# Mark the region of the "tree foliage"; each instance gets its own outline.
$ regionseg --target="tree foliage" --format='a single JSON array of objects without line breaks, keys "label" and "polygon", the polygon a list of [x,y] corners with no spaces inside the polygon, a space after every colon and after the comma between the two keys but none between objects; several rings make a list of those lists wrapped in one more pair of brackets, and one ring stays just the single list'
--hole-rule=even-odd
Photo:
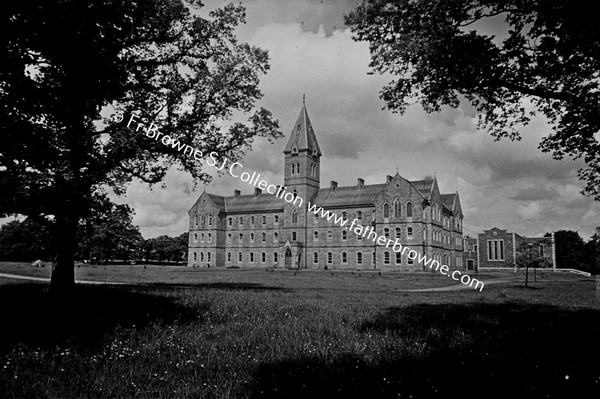
[{"label": "tree foliage", "polygon": [[[0,156],[0,214],[40,215],[52,223],[56,239],[57,267],[52,277],[51,287],[71,288],[74,282],[73,264],[79,220],[93,215],[106,201],[106,186],[123,195],[129,182],[136,178],[151,184],[160,182],[169,168],[175,164],[189,172],[198,183],[211,179],[194,157],[183,156],[174,149],[149,139],[142,134],[101,117],[101,110],[109,108],[129,114],[135,111],[146,125],[153,123],[165,134],[208,153],[214,151],[231,159],[240,159],[257,135],[271,139],[282,136],[269,110],[255,109],[254,104],[262,95],[257,83],[269,68],[267,52],[238,41],[233,30],[246,18],[243,7],[230,4],[211,12],[207,17],[201,16],[201,1],[151,0],[140,2],[124,0],[76,1],[23,0],[4,4],[0,16],[4,32],[0,36],[0,131],[3,135]],[[248,117],[247,123],[230,121],[244,115]]]},{"label": "tree foliage", "polygon": [[46,261],[54,260],[54,248],[51,237],[49,226],[43,223],[28,218],[22,221],[15,220],[3,225],[0,229],[0,260],[6,261],[29,262],[39,259]]},{"label": "tree foliage", "polygon": [[[519,127],[528,123],[536,111],[547,117],[553,127],[553,132],[541,140],[540,149],[551,153],[556,160],[567,156],[584,159],[588,167],[579,171],[579,177],[587,183],[583,193],[600,200],[600,141],[593,136],[600,131],[600,26],[595,15],[585,2],[569,0],[363,0],[346,19],[357,40],[369,41],[373,72],[392,76],[392,80],[380,93],[390,110],[403,112],[412,101],[419,102],[427,112],[439,111],[442,105],[457,107],[462,97],[470,102],[479,114],[479,127],[487,129],[497,139],[504,137],[520,140]],[[480,28],[490,18],[503,18],[507,31],[502,38],[482,33]],[[527,108],[527,101],[533,105],[533,111]]]},{"label": "tree foliage", "polygon": [[561,230],[556,232],[555,233],[555,241],[556,263],[556,268],[573,268],[580,269],[584,260],[583,256],[585,243],[578,232],[569,230]]}]

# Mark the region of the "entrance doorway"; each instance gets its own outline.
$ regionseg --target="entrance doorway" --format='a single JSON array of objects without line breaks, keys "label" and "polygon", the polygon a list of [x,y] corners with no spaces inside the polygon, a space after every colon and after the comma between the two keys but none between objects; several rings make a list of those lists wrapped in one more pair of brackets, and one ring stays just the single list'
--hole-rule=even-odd
[{"label": "entrance doorway", "polygon": [[292,268],[292,254],[290,249],[288,247],[285,252],[285,267],[288,269]]},{"label": "entrance doorway", "polygon": [[467,270],[474,270],[474,260],[470,259],[468,259],[467,262]]}]

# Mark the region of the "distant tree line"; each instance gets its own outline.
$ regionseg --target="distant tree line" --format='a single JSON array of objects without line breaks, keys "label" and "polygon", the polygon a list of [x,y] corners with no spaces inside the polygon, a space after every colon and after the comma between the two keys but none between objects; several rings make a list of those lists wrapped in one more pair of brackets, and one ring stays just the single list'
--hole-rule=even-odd
[{"label": "distant tree line", "polygon": [[556,268],[574,268],[596,274],[600,273],[600,234],[596,233],[586,243],[578,232],[569,230],[562,230],[555,232]]},{"label": "distant tree line", "polygon": [[[75,259],[96,264],[103,264],[119,261],[128,263],[132,261],[141,262],[178,262],[187,261],[188,236],[187,232],[175,237],[163,235],[156,238],[144,239],[139,231],[138,227],[132,224],[133,211],[126,205],[108,204],[108,209],[102,214],[83,220],[78,227],[79,240],[76,252]],[[0,228],[0,261],[13,261],[30,262],[40,259],[46,261],[53,261],[56,256],[52,239],[51,224],[46,222],[42,219],[38,220],[27,218],[21,221],[11,221]]]}]

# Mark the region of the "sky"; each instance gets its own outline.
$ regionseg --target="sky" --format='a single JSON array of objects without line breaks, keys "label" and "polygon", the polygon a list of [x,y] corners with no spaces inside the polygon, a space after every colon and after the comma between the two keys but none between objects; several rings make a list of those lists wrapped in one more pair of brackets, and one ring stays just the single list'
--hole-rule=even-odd
[{"label": "sky", "polygon": [[[386,110],[378,92],[390,79],[369,74],[369,53],[367,43],[353,41],[351,32],[343,23],[343,18],[356,4],[356,0],[242,0],[247,9],[246,24],[236,31],[240,40],[268,50],[272,68],[259,84],[264,96],[258,104],[273,112],[285,137],[272,144],[260,137],[254,141],[253,150],[242,160],[245,170],[257,171],[270,183],[283,184],[283,149],[302,106],[302,95],[306,94],[306,106],[323,155],[321,159],[321,187],[328,187],[332,179],[342,186],[355,185],[359,177],[367,184],[384,183],[387,175],[399,174],[412,181],[436,174],[441,193],[459,192],[464,215],[464,233],[472,236],[494,226],[527,236],[541,236],[546,232],[564,229],[578,231],[586,241],[600,223],[600,203],[582,195],[583,183],[577,179],[577,169],[585,165],[580,161],[565,160],[556,161],[536,148],[540,139],[551,131],[544,118],[536,118],[521,131],[523,139],[518,142],[503,140],[496,143],[488,133],[476,130],[473,111],[467,104],[455,109],[443,108],[440,113],[427,114],[418,106],[410,107],[403,116]],[[115,202],[129,204],[135,211],[134,224],[138,225],[144,237],[149,238],[165,234],[173,236],[187,231],[188,212],[203,190],[220,195],[231,195],[236,188],[249,195],[254,188],[231,176],[216,176],[212,182],[192,190],[194,183],[190,175],[173,169],[167,175],[165,188],[157,187],[151,190],[141,182],[132,182],[125,197],[114,197]],[[204,0],[207,10],[226,3],[220,0]],[[483,28],[493,32],[500,28],[493,21]]]}]

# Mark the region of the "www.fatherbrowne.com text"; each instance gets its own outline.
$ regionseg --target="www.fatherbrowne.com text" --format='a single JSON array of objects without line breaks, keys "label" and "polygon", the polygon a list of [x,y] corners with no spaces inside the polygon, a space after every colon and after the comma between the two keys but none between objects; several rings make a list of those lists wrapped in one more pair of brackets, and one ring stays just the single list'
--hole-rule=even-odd
[{"label": "www.fatherbrowne.com text", "polygon": [[[483,282],[467,274],[463,274],[458,270],[451,271],[449,266],[438,262],[419,252],[401,244],[397,238],[393,241],[383,236],[378,235],[373,227],[365,227],[359,224],[359,220],[355,218],[347,228],[348,220],[341,217],[334,213],[312,204],[308,201],[305,208],[303,199],[294,193],[285,191],[285,187],[273,185],[260,178],[261,174],[254,172],[250,173],[246,171],[238,174],[236,169],[244,166],[238,162],[231,162],[227,170],[231,176],[238,178],[242,181],[278,197],[306,211],[329,221],[333,220],[335,224],[353,231],[357,236],[366,237],[378,245],[388,248],[391,246],[394,252],[404,254],[411,260],[415,260],[431,270],[439,271],[440,273],[475,289],[483,290],[484,286]],[[161,142],[166,146],[170,146],[188,156],[193,156],[195,160],[202,162],[204,155],[201,151],[161,133],[155,124],[151,123],[145,130],[145,136],[158,140],[162,136]],[[208,165],[221,171],[227,166],[229,159],[225,158],[219,167],[217,163],[218,153],[212,152],[207,156],[211,159],[206,161]],[[127,128],[131,125],[138,116],[132,113]],[[138,122],[135,131],[144,130],[145,125]]]}]

